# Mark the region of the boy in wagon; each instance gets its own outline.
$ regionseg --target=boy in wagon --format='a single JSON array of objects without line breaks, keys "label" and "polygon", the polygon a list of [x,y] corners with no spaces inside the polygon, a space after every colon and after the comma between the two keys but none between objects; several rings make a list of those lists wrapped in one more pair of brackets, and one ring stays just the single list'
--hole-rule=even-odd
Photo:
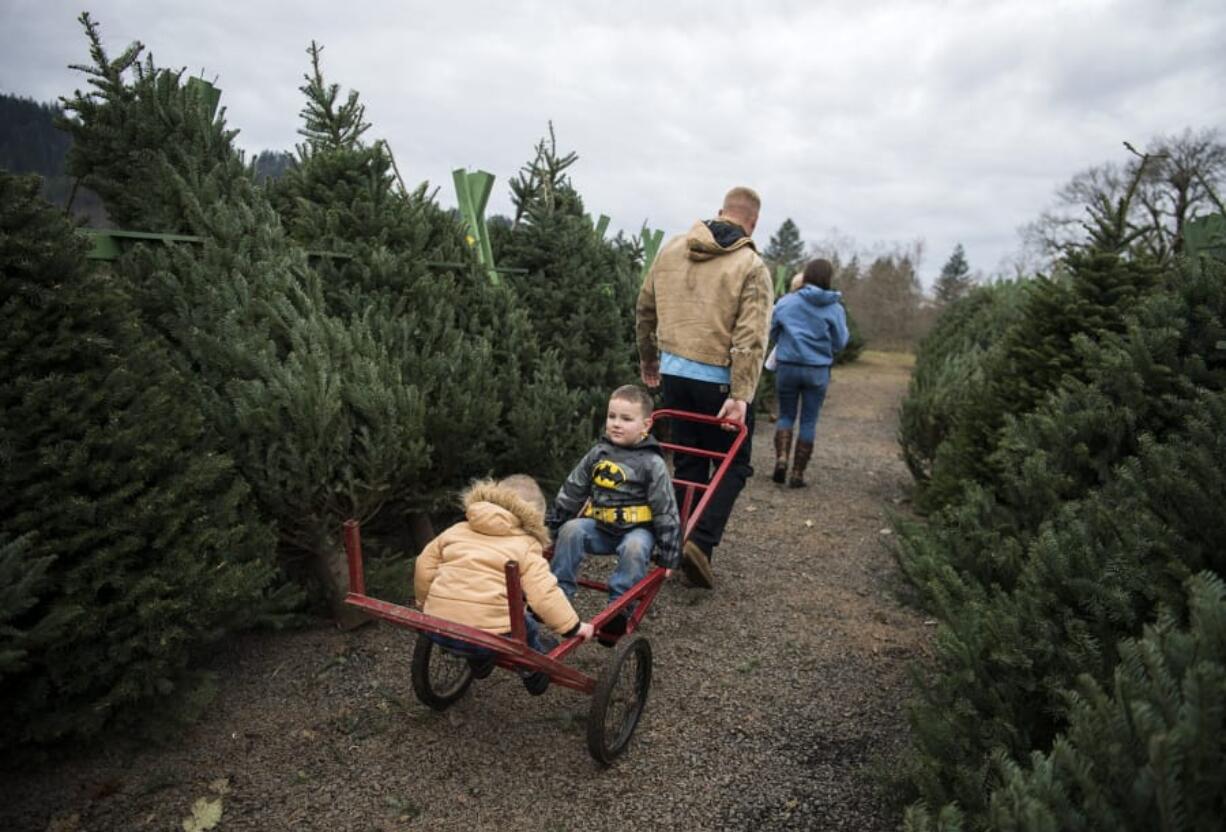
[{"label": "boy in wagon", "polygon": [[[460,496],[467,518],[444,531],[425,547],[415,562],[414,587],[417,606],[427,614],[497,634],[507,634],[511,629],[504,567],[508,561],[516,561],[526,601],[551,630],[564,636],[592,637],[592,624],[583,622],[559,587],[542,550],[549,537],[544,524],[545,497],[531,476],[517,475],[498,481],[477,481]],[[530,614],[526,617],[528,645],[539,652],[547,652]],[[533,694],[543,691],[549,680],[541,672],[524,677],[525,684]],[[493,669],[493,659],[474,656],[470,661],[479,677]]]},{"label": "boy in wagon", "polygon": [[[556,538],[551,567],[566,598],[574,598],[579,570],[588,553],[618,556],[618,563],[608,583],[610,601],[614,601],[645,577],[654,545],[659,566],[675,569],[680,559],[681,529],[673,486],[661,447],[650,433],[653,399],[642,387],[627,385],[615,389],[609,400],[604,435],[582,458],[561,487],[546,521]],[[624,616],[606,624],[605,632],[624,633]],[[576,516],[587,502],[583,516]]]}]

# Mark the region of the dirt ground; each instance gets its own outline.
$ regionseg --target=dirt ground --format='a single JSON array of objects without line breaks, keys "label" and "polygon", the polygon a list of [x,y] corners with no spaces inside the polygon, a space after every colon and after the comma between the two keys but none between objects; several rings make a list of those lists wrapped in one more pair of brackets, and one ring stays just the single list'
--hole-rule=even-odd
[{"label": "dirt ground", "polygon": [[[908,478],[896,445],[896,412],[911,369],[906,356],[869,352],[857,364],[836,370],[819,427],[809,489],[785,489],[770,482],[772,423],[761,418],[754,440],[755,476],[743,493],[714,562],[718,587],[708,592],[671,580],[665,585],[641,631],[650,638],[656,664],[646,712],[628,751],[610,768],[600,768],[589,757],[584,740],[589,698],[555,686],[538,698],[530,697],[514,675],[499,669],[443,714],[419,705],[408,682],[413,633],[384,624],[343,633],[324,625],[301,632],[247,636],[226,645],[213,660],[221,691],[204,720],[169,746],[112,746],[39,767],[4,772],[0,830],[495,830],[889,830],[898,827],[899,813],[873,773],[890,767],[906,743],[906,666],[926,653],[931,632],[919,613],[897,600],[905,593],[888,549],[890,512],[906,511]],[[595,675],[612,652],[590,643],[574,655],[574,665]]]}]

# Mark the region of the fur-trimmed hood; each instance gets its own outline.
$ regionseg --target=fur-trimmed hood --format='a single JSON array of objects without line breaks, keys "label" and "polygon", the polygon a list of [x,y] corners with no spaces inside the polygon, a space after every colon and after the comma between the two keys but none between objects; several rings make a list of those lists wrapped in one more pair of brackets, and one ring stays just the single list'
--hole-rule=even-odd
[{"label": "fur-trimmed hood", "polygon": [[493,480],[476,481],[460,495],[467,520],[474,530],[486,535],[505,536],[521,533],[530,535],[543,545],[549,544],[549,535],[544,523],[544,514],[511,490],[500,486]]}]

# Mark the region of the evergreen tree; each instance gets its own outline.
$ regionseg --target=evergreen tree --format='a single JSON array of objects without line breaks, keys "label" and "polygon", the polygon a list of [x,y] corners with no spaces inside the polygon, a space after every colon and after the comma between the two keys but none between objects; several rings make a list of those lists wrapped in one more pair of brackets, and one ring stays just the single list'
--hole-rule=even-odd
[{"label": "evergreen tree", "polygon": [[922,484],[930,479],[937,450],[969,412],[972,401],[986,386],[983,366],[990,350],[1002,332],[1019,316],[1024,290],[1019,282],[1003,282],[987,286],[972,288],[969,293],[943,309],[934,327],[920,343],[907,394],[900,409],[899,439],[904,459],[914,479]]},{"label": "evergreen tree", "polygon": [[962,243],[958,243],[955,247],[952,254],[943,267],[934,287],[934,291],[937,302],[943,306],[961,298],[969,291],[973,284]]},{"label": "evergreen tree", "polygon": [[[458,216],[443,211],[427,197],[425,184],[410,192],[403,190],[386,142],[363,143],[369,125],[356,91],[338,105],[339,86],[325,83],[320,65],[320,46],[310,46],[311,69],[301,89],[305,96],[303,142],[295,166],[273,189],[274,201],[291,234],[303,245],[341,254],[318,263],[332,312],[369,321],[426,403],[422,438],[428,450],[430,475],[400,484],[397,501],[418,512],[439,506],[471,478],[524,461],[516,444],[542,445],[531,433],[508,434],[509,411],[528,388],[537,383],[533,374],[541,356],[528,319],[510,288],[489,285],[468,249]],[[540,388],[533,392],[541,407],[571,409],[565,387],[555,383],[550,397]],[[535,454],[533,471],[552,471],[556,451]]]},{"label": "evergreen tree", "polygon": [[0,739],[7,743],[88,737],[115,724],[151,728],[171,717],[191,715],[208,691],[207,679],[192,667],[191,657],[204,644],[255,623],[293,598],[270,593],[277,581],[272,531],[252,513],[249,491],[195,408],[186,380],[162,345],[146,336],[121,280],[86,268],[86,243],[59,212],[37,199],[37,182],[0,173],[0,310],[6,323],[0,341],[0,438],[6,462],[0,469],[0,572],[8,575],[0,602],[0,692],[6,704],[0,719]]},{"label": "evergreen tree", "polygon": [[496,263],[523,271],[507,276],[529,313],[543,348],[557,353],[565,385],[582,396],[577,411],[569,415],[575,425],[582,426],[579,434],[567,437],[574,451],[590,441],[603,417],[608,394],[618,385],[634,381],[637,376],[634,329],[634,305],[639,283],[639,263],[634,259],[633,246],[619,237],[609,242],[598,237],[584,212],[583,202],[564,171],[576,160],[575,154],[559,155],[551,126],[549,139],[538,143],[534,160],[525,166],[512,190],[519,221],[509,234],[499,236]]},{"label": "evergreen tree", "polygon": [[798,228],[791,218],[787,218],[771,238],[763,254],[764,259],[772,273],[781,265],[789,276],[804,269],[806,262],[804,243]]},{"label": "evergreen tree", "polygon": [[1025,283],[1026,298],[1018,318],[998,339],[984,365],[985,388],[968,400],[965,413],[935,454],[931,479],[919,493],[917,505],[929,511],[955,500],[968,481],[980,482],[992,488],[998,476],[995,454],[1006,420],[1029,413],[1068,375],[1078,376],[1084,365],[1073,345],[1077,338],[1097,339],[1108,333],[1123,331],[1125,317],[1156,284],[1157,272],[1150,264],[1123,260],[1112,254],[1092,253],[1070,256],[1067,277],[1059,279],[1041,278]]},{"label": "evergreen tree", "polygon": [[[143,45],[135,41],[113,60],[106,53],[97,26],[86,11],[79,18],[86,31],[92,64],[72,66],[87,75],[92,93],[77,92],[64,102],[68,116],[59,123],[74,139],[67,158],[67,172],[104,200],[110,218],[121,228],[172,233],[192,233],[187,215],[202,208],[199,204],[183,204],[181,190],[170,172],[197,179],[191,185],[205,185],[198,177],[207,176],[219,166],[239,163],[231,145],[237,131],[224,130],[224,109],[215,112],[204,84],[181,84],[182,73],[158,69],[150,56],[140,62]],[[208,184],[215,187],[229,182],[215,176]],[[135,83],[129,85],[124,76],[130,71],[136,75]],[[208,217],[198,216],[198,223],[208,223]]]},{"label": "evergreen tree", "polygon": [[1027,768],[1004,756],[996,760],[1004,782],[991,798],[991,828],[1014,830],[1094,829],[1133,830],[1216,830],[1226,814],[1226,643],[1226,586],[1219,575],[1205,572],[1188,581],[1190,620],[1185,628],[1181,616],[1167,610],[1137,639],[1120,644],[1120,659],[1109,688],[1091,677],[1083,677],[1080,692],[1069,694],[1069,726],[1048,754],[1035,753]]},{"label": "evergreen tree", "polygon": [[1067,375],[1034,412],[1010,422],[1002,432],[996,459],[1000,474],[993,488],[973,485],[924,528],[904,527],[901,565],[941,622],[936,671],[925,681],[912,718],[917,747],[911,776],[930,807],[955,800],[979,823],[986,812],[991,755],[1000,748],[1013,761],[1050,748],[1056,734],[1067,726],[1062,695],[1082,673],[1104,685],[1111,679],[1120,640],[1136,636],[1161,603],[1178,610],[1184,601],[1179,582],[1197,571],[1226,572],[1226,539],[1213,519],[1226,493],[1226,363],[1219,346],[1226,333],[1226,265],[1208,263],[1166,275],[1166,288],[1146,299],[1118,332],[1075,341],[1073,359],[1080,372]]},{"label": "evergreen tree", "polygon": [[[398,489],[424,473],[429,451],[421,437],[425,409],[419,390],[405,379],[399,360],[381,336],[378,322],[330,315],[320,277],[307,267],[305,252],[288,238],[264,192],[252,182],[221,115],[214,113],[206,90],[148,62],[139,64],[139,43],[115,61],[108,60],[88,15],[83,18],[97,65],[89,70],[99,92],[70,101],[75,139],[70,159],[77,172],[120,206],[117,215],[133,228],[186,231],[204,239],[199,246],[139,246],[117,263],[117,272],[133,289],[146,323],[164,337],[192,382],[196,403],[233,456],[266,517],[275,522],[289,564],[306,564],[340,620],[353,621],[352,610],[343,604],[348,579],[338,533],[344,518],[371,519]],[[140,67],[130,84],[123,71]]]}]

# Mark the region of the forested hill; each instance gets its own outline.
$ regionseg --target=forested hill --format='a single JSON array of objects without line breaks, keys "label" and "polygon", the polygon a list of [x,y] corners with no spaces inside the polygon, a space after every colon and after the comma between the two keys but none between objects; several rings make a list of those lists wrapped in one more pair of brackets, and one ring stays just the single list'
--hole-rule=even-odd
[{"label": "forested hill", "polygon": [[[69,134],[55,126],[55,120],[64,114],[58,103],[42,103],[21,96],[4,93],[0,95],[0,168],[19,174],[36,173],[44,178],[43,196],[55,205],[65,205],[72,190],[72,183],[65,171],[65,159],[72,140]],[[289,152],[264,150],[253,159],[256,179],[276,178],[283,174],[293,160]],[[86,215],[91,224],[106,224],[100,202],[91,194],[79,192],[74,199],[74,213]]]},{"label": "forested hill", "polygon": [[30,99],[5,94],[0,96],[0,166],[16,173],[37,173],[46,178],[61,176],[64,172],[64,159],[71,142],[69,135],[54,127],[53,120],[63,112],[59,105],[36,102]]}]

